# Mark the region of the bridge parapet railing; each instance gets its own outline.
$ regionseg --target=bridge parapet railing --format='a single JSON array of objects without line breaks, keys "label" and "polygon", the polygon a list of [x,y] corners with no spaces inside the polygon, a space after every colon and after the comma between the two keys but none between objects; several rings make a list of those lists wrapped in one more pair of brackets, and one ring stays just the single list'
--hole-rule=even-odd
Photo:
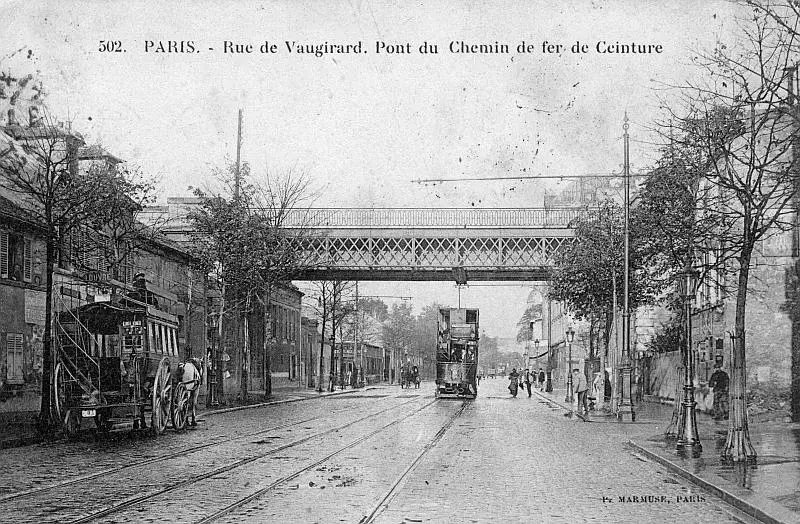
[{"label": "bridge parapet railing", "polygon": [[314,208],[305,210],[293,210],[288,214],[284,223],[288,227],[333,228],[512,228],[565,228],[585,211],[581,209],[571,208],[499,208],[492,209],[457,208]]}]

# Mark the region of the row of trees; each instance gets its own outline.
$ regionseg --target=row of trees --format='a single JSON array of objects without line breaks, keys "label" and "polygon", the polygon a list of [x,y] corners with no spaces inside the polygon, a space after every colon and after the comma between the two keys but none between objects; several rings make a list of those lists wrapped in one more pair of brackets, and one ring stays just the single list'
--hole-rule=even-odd
[{"label": "row of trees", "polygon": [[[257,372],[262,378],[266,396],[272,394],[270,356],[272,333],[271,305],[278,286],[289,283],[309,262],[303,258],[307,252],[299,248],[300,242],[309,236],[308,213],[304,213],[314,196],[305,173],[291,170],[279,175],[267,174],[256,182],[248,164],[229,163],[227,167],[214,172],[214,178],[218,183],[218,189],[193,189],[201,203],[187,215],[193,226],[191,250],[208,275],[211,287],[216,290],[219,300],[216,316],[217,337],[222,345],[229,341],[239,347],[240,381],[240,399],[248,400],[250,368],[254,340],[262,344],[262,368]],[[217,380],[218,398],[222,398],[222,380]],[[262,332],[253,334],[253,326],[259,326]],[[214,368],[221,369],[221,363],[217,361]]]},{"label": "row of trees", "polygon": [[[653,127],[664,140],[660,159],[642,184],[631,214],[631,305],[659,302],[675,307],[674,279],[687,264],[699,269],[701,281],[719,283],[727,295],[736,297],[731,386],[731,413],[728,437],[722,456],[735,460],[746,460],[756,456],[749,438],[746,399],[746,307],[753,263],[763,240],[795,227],[799,183],[795,145],[798,135],[797,107],[793,81],[796,74],[798,12],[794,4],[762,6],[759,2],[750,2],[752,9],[740,22],[740,32],[734,43],[719,43],[713,50],[697,52],[694,61],[702,73],[699,81],[669,87],[670,100],[663,103],[667,115]],[[577,318],[599,325],[606,348],[617,297],[621,297],[623,266],[621,209],[610,201],[578,222],[575,243],[561,253],[550,297],[568,304]]]}]

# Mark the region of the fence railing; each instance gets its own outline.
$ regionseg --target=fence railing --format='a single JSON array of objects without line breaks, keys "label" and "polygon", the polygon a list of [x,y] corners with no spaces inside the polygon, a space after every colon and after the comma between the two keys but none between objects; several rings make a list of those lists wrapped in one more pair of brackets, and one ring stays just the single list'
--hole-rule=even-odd
[{"label": "fence railing", "polygon": [[333,228],[460,228],[468,227],[497,228],[565,228],[585,211],[581,209],[569,208],[552,209],[540,208],[505,208],[489,209],[455,208],[314,208],[305,210],[293,210],[289,212],[284,223],[286,227]]}]

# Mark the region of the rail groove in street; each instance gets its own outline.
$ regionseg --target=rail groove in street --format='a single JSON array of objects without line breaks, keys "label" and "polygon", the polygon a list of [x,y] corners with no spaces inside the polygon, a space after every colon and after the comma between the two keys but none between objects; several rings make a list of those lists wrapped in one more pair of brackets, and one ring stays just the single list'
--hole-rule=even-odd
[{"label": "rail groove in street", "polygon": [[[369,419],[419,400],[419,398],[415,398],[366,415],[350,422],[296,440],[267,451],[234,462],[199,475],[191,477],[161,489],[130,498],[101,510],[71,521],[72,524],[78,524],[92,521],[127,509],[167,493],[249,464],[273,454],[329,434],[334,433],[363,421]],[[422,409],[436,402],[431,399]],[[401,420],[409,416],[404,416]]]},{"label": "rail groove in street", "polygon": [[460,407],[437,433],[423,448],[411,463],[396,480],[385,495],[381,499],[371,512],[359,521],[359,524],[367,524],[371,523],[386,509],[397,494],[400,488],[411,473],[426,454],[436,446],[457,419],[463,412],[469,403],[465,400]]},{"label": "rail groove in street", "polygon": [[[434,399],[409,414],[403,416],[353,441],[331,453],[328,454],[319,460],[273,482],[269,485],[200,520],[196,524],[204,524],[215,521],[256,500],[268,492],[283,484],[292,480],[304,473],[319,466],[333,457],[358,445],[391,427],[412,417],[436,403],[438,399]],[[455,418],[453,416],[446,426],[450,426]],[[456,416],[462,412],[464,408],[463,404]]]},{"label": "rail groove in street", "polygon": [[[108,468],[95,472],[51,484],[0,496],[0,503],[31,496],[48,491],[95,479],[107,475],[111,475],[132,468],[151,464],[171,459],[215,446],[222,445],[232,442],[249,438],[321,419],[322,415],[284,424],[228,438],[218,438],[206,443],[182,449],[168,454],[150,458],[115,467]],[[341,409],[332,411],[326,415],[335,414],[349,410]]]}]

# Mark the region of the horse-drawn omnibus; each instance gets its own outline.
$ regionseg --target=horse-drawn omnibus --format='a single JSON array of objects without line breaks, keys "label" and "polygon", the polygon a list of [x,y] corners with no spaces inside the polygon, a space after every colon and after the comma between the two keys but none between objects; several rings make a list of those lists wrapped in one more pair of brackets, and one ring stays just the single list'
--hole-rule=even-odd
[{"label": "horse-drawn omnibus", "polygon": [[476,377],[478,357],[479,323],[479,309],[440,309],[437,329],[436,398],[475,398],[477,393]]},{"label": "horse-drawn omnibus", "polygon": [[[119,422],[133,421],[133,428],[147,427],[146,417],[149,413],[151,431],[157,434],[163,433],[170,418],[176,430],[185,429],[187,407],[184,389],[174,387],[170,364],[179,362],[178,317],[158,308],[158,299],[148,292],[146,283],[140,281],[132,293],[115,295],[110,301],[90,303],[57,314],[57,354],[53,383],[53,409],[67,435],[74,436],[86,419],[91,419],[99,431],[106,432]],[[180,390],[173,408],[173,393]]]}]

